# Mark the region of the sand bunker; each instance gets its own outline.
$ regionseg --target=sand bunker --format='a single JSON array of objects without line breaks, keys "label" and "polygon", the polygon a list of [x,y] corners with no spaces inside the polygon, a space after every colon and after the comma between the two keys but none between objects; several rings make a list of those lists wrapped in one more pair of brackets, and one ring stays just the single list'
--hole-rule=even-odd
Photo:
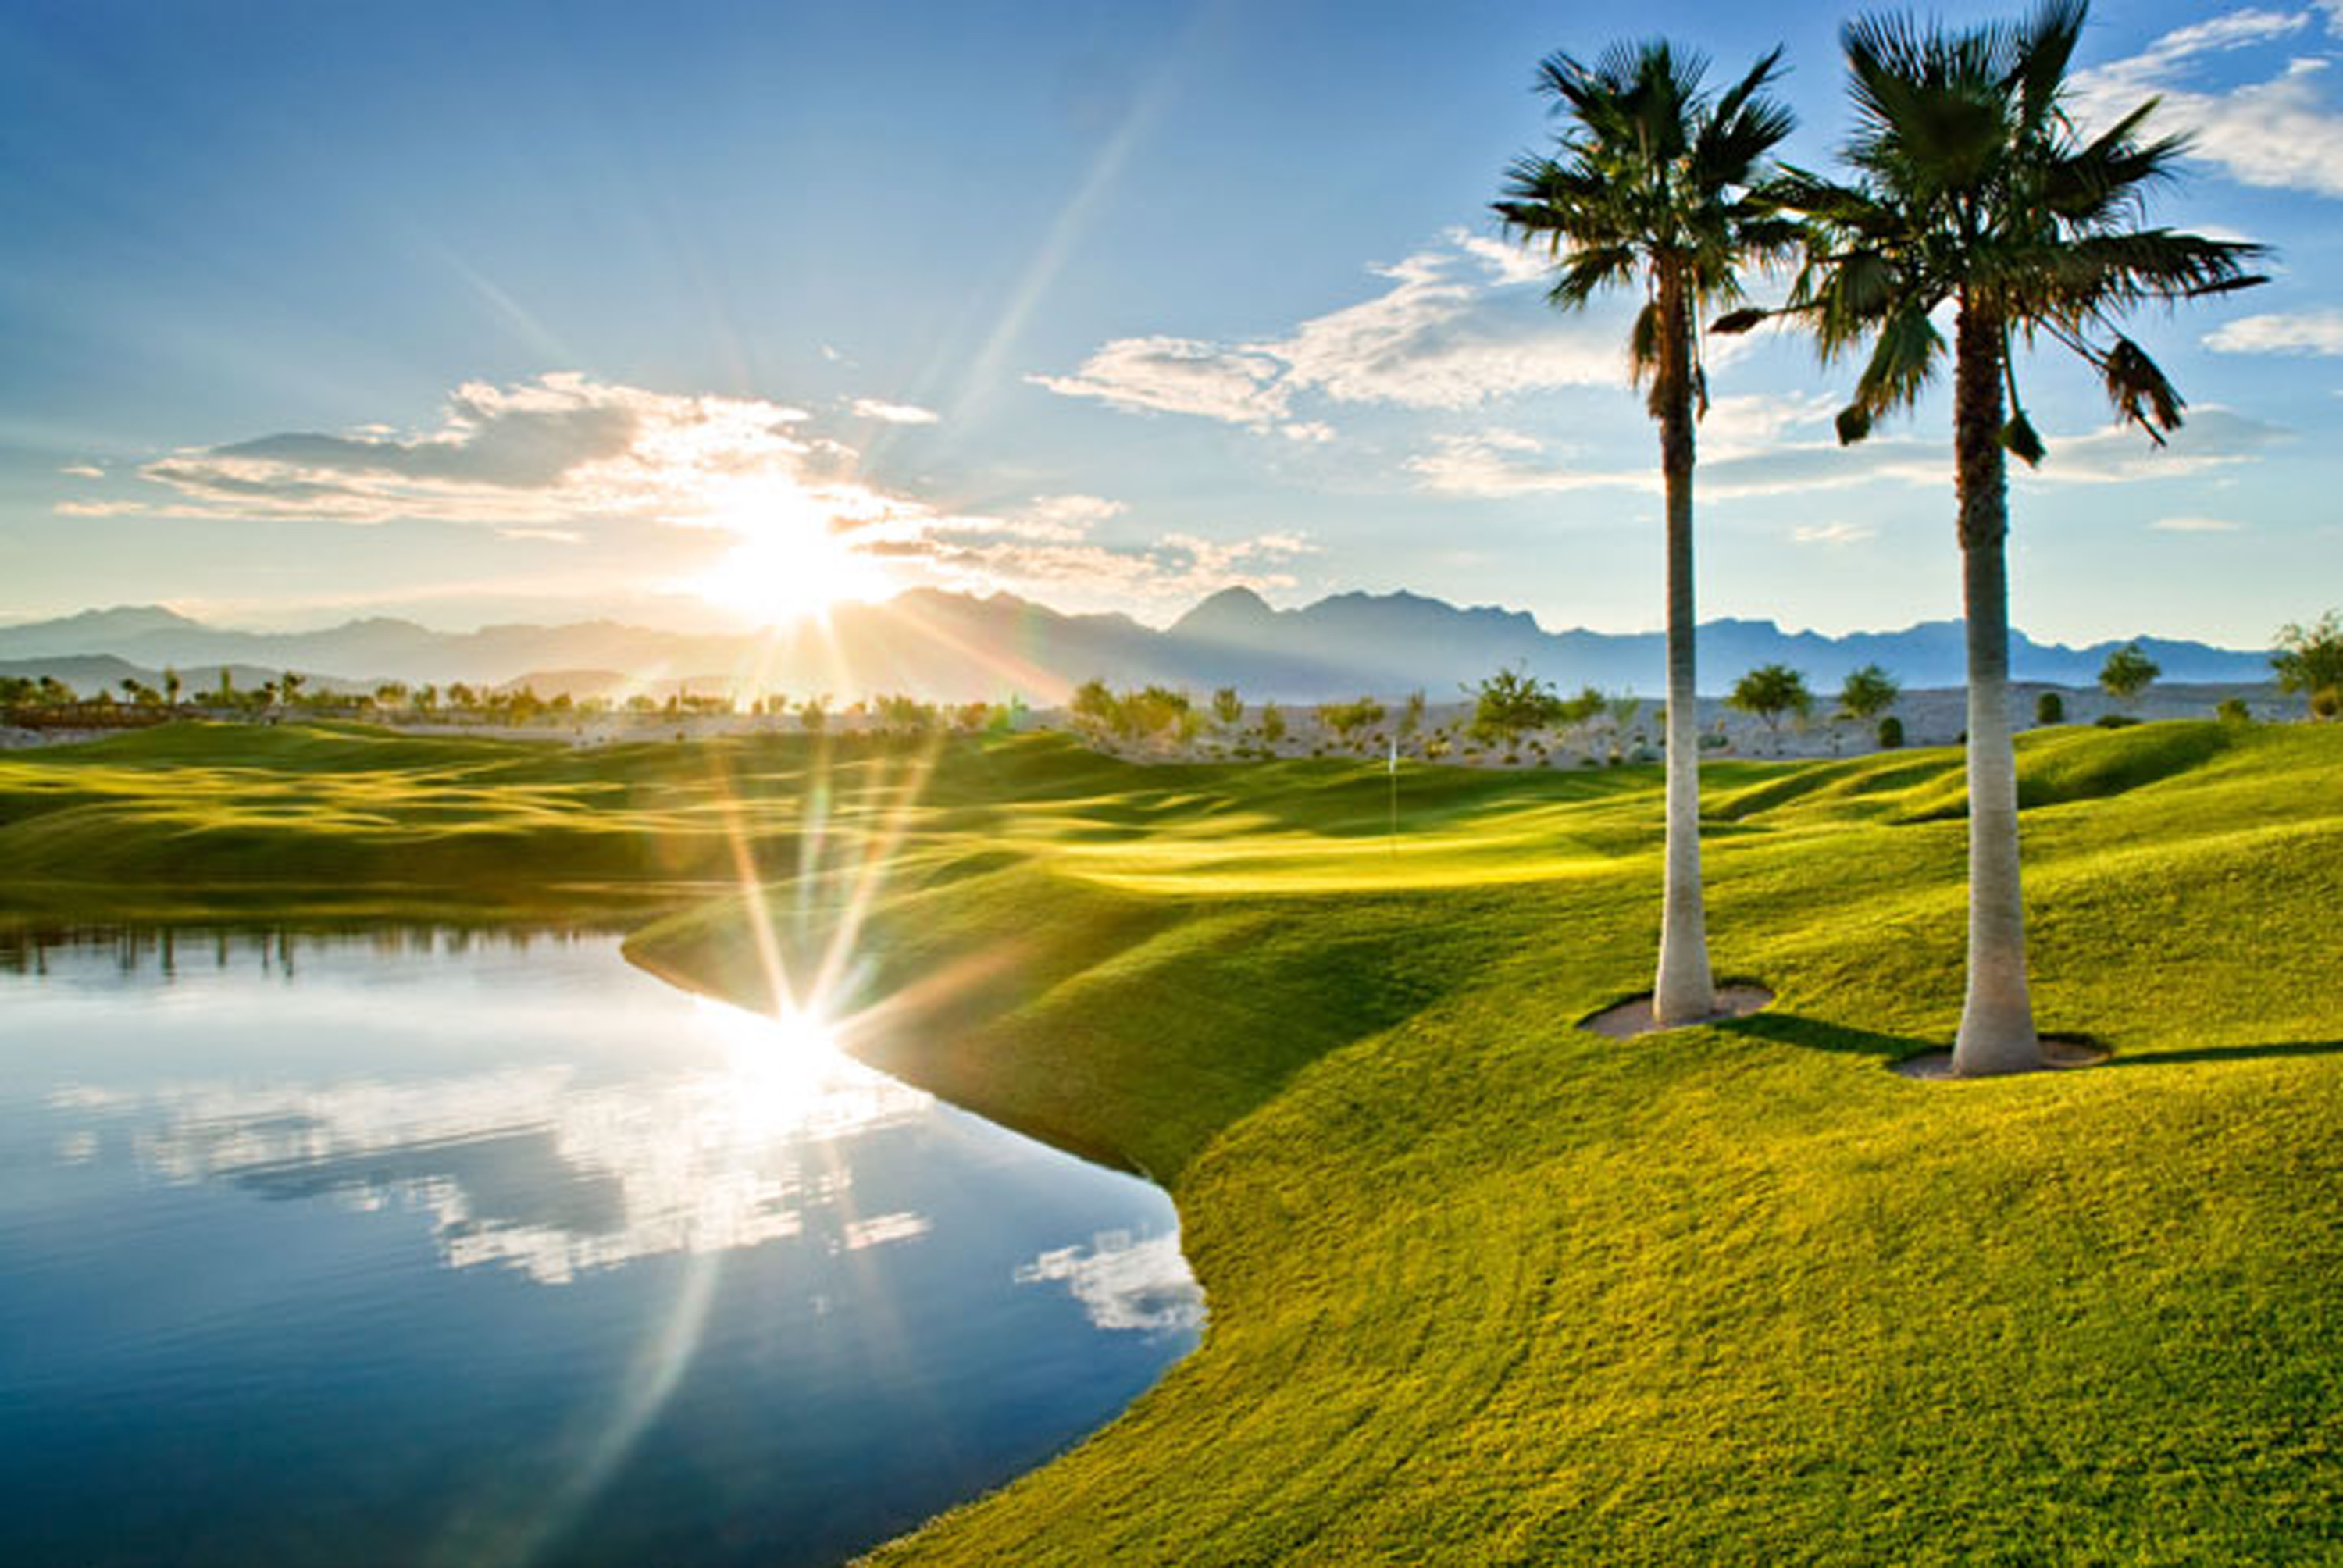
[{"label": "sand bunker", "polygon": [[1614,1005],[1582,1020],[1579,1027],[1615,1039],[1627,1039],[1665,1029],[1686,1028],[1743,1017],[1758,1011],[1774,1001],[1774,993],[1760,986],[1735,983],[1716,988],[1717,1010],[1703,1018],[1663,1026],[1654,1020],[1652,997],[1646,995]]},{"label": "sand bunker", "polygon": [[[2042,1070],[2056,1070],[2096,1066],[2108,1060],[2109,1050],[2085,1037],[2045,1034],[2038,1036],[2044,1064]],[[1951,1066],[1951,1053],[1948,1050],[1924,1053],[1896,1063],[1896,1071],[1908,1078],[1927,1081],[1951,1081],[1956,1079]]]}]

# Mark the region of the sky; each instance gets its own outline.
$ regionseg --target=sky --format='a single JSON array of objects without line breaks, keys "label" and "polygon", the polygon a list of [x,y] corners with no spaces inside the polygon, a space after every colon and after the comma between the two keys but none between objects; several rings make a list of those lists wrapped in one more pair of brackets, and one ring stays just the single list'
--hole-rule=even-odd
[{"label": "sky", "polygon": [[[0,3],[0,621],[152,602],[225,625],[287,628],[390,614],[445,628],[603,617],[674,628],[733,627],[925,584],[1166,621],[1209,591],[1241,583],[1285,606],[1353,588],[1529,609],[1548,628],[1652,628],[1662,608],[1655,436],[1624,374],[1624,298],[1563,316],[1487,212],[1510,160],[1551,146],[1536,62],[1619,41],[1616,8],[1584,4],[1005,4],[343,5]],[[2190,403],[2187,424],[2165,450],[2115,425],[2088,370],[2037,352],[2021,374],[2050,458],[2013,484],[2013,620],[2037,638],[2078,641],[2149,632],[2255,648],[2343,598],[2343,4],[2102,4],[2083,42],[2075,103],[2085,124],[2159,94],[2157,123],[2197,138],[2156,221],[2274,246],[2270,285],[2135,324]],[[1700,611],[1840,633],[1958,615],[1947,403],[1940,393],[1847,451],[1830,434],[1853,372],[1763,332],[1715,363],[1699,480]],[[1783,44],[1795,163],[1830,168],[1847,126],[1834,10],[1653,1],[1636,28],[1704,49],[1721,78]],[[1956,4],[1956,22],[2011,13]]]}]

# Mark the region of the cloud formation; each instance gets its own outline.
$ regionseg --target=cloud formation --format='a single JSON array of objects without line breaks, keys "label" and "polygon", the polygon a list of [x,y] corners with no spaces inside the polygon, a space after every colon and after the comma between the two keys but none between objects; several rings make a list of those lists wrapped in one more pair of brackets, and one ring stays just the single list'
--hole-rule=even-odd
[{"label": "cloud formation", "polygon": [[934,411],[920,406],[858,397],[850,405],[853,413],[860,417],[897,425],[928,425],[937,423],[940,417]]},{"label": "cloud formation", "polygon": [[2244,317],[2227,323],[2203,338],[2206,347],[2220,353],[2343,355],[2343,311],[2325,310],[2287,314],[2264,314]]},{"label": "cloud formation", "polygon": [[1457,411],[1523,393],[1619,383],[1626,371],[1619,333],[1611,323],[1559,318],[1536,294],[1517,287],[1543,275],[1544,261],[1506,244],[1457,230],[1441,245],[1370,271],[1386,285],[1370,298],[1301,322],[1281,337],[1237,345],[1168,336],[1120,338],[1101,346],[1071,375],[1032,375],[1027,379],[1061,396],[1091,398],[1126,411],[1190,415],[1312,441],[1330,439],[1333,430],[1322,420],[1294,417],[1296,399],[1306,397],[1332,404]]},{"label": "cloud formation", "polygon": [[1830,523],[1799,525],[1794,528],[1791,536],[1794,543],[1815,544],[1837,547],[1857,543],[1875,537],[1877,531],[1875,528],[1835,519]]},{"label": "cloud formation", "polygon": [[[1735,409],[1729,439],[1704,448],[1698,480],[1701,495],[1719,498],[1831,490],[1879,482],[1949,487],[1953,468],[1948,441],[1913,435],[1884,435],[1845,447],[1827,434],[1829,398],[1792,398],[1766,410]],[[2015,481],[2041,485],[2107,484],[2186,477],[2246,460],[2288,436],[2281,428],[2214,405],[2190,411],[2187,423],[2160,448],[2127,426],[2048,437],[2049,456],[2038,469],[2011,465]],[[1443,493],[1493,499],[1608,488],[1654,493],[1661,487],[1656,465],[1624,467],[1591,464],[1576,448],[1554,447],[1516,431],[1502,429],[1436,438],[1433,449],[1407,461],[1423,487]]]},{"label": "cloud formation", "polygon": [[[1294,584],[1284,565],[1313,547],[1291,533],[1211,540],[1190,533],[1117,541],[1096,537],[1101,527],[1129,528],[1123,503],[1091,495],[1047,495],[993,514],[961,513],[880,487],[860,474],[855,448],[809,429],[807,411],[767,399],[652,391],[558,372],[509,387],[469,382],[450,397],[436,426],[416,433],[375,425],[340,435],[297,431],[175,453],[145,465],[140,477],[171,493],[168,502],[65,502],[58,510],[88,517],[138,510],[207,519],[282,518],[373,526],[418,520],[485,527],[511,540],[587,547],[612,525],[646,522],[716,532],[735,541],[716,578],[679,586],[730,603],[715,581],[749,575],[820,578],[814,588],[863,598],[921,584],[983,591],[1050,586],[1121,604],[1173,603],[1232,585],[1272,591]],[[916,423],[925,410],[859,399],[854,413],[890,423]],[[759,602],[753,583],[738,602]]]},{"label": "cloud formation", "polygon": [[2154,519],[2148,526],[2152,530],[2191,533],[2220,533],[2240,531],[2246,525],[2235,519],[2197,516],[2169,516]]},{"label": "cloud formation", "polygon": [[2337,30],[2338,10],[2323,6],[2303,10],[2237,9],[2164,34],[2141,53],[2076,74],[2076,104],[2087,128],[2100,128],[2150,96],[2161,96],[2153,128],[2190,133],[2193,154],[2247,185],[2343,196],[2343,109],[2330,85],[2329,59],[2322,55],[2295,55],[2274,74],[2220,89],[2202,80],[2208,67],[2222,57]]}]

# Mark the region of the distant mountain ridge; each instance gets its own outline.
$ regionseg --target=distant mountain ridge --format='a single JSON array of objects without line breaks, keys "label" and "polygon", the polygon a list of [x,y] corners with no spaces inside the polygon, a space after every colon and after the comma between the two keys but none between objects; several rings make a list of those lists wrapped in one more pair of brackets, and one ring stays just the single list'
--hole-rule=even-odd
[{"label": "distant mountain ridge", "polygon": [[[1154,681],[1197,690],[1234,684],[1250,699],[1302,701],[1424,689],[1439,700],[1498,668],[1517,664],[1559,685],[1655,693],[1663,684],[1663,635],[1544,629],[1529,613],[1493,607],[1462,608],[1416,593],[1340,593],[1293,609],[1276,609],[1249,588],[1215,592],[1161,631],[1118,614],[1071,615],[1002,592],[986,598],[916,588],[881,605],[840,605],[825,628],[807,624],[752,633],[682,633],[598,620],[555,626],[500,625],[457,634],[388,617],[357,619],[310,632],[257,632],[212,627],[159,607],[120,607],[0,628],[0,659],[18,662],[108,655],[146,669],[177,667],[192,690],[213,685],[221,665],[295,670],[337,683],[507,684],[541,671],[606,686],[733,683],[745,691],[826,692],[841,700],[888,690],[952,701],[1018,696],[1048,705],[1092,675],[1122,686]],[[1700,628],[1701,690],[1720,693],[1753,666],[1778,661],[1803,670],[1816,688],[1835,687],[1849,669],[1875,661],[1911,688],[1956,686],[1963,678],[1962,626],[1956,620],[1837,637],[1785,631],[1771,621],[1719,618]],[[2267,653],[2145,636],[2137,639],[2171,682],[2258,682],[2270,678]],[[2117,640],[2074,648],[2012,635],[2013,676],[2020,680],[2087,686]]]}]

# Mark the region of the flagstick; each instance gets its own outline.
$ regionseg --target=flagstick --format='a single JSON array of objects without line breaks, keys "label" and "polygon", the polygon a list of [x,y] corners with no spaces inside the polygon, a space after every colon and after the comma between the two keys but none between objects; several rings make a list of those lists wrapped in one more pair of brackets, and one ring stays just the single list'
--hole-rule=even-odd
[{"label": "flagstick", "polygon": [[1397,851],[1397,771],[1398,757],[1396,738],[1391,741],[1387,769],[1389,779],[1390,821],[1390,853],[1395,859]]}]

